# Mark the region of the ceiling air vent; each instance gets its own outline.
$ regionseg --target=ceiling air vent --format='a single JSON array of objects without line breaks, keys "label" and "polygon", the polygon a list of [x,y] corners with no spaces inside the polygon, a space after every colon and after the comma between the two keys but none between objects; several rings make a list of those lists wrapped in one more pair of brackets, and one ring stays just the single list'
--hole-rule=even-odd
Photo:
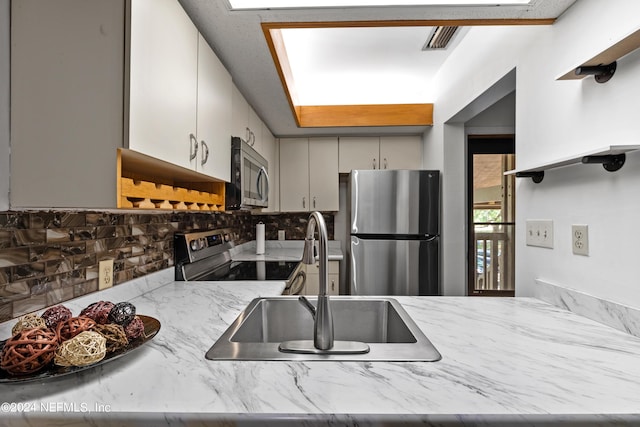
[{"label": "ceiling air vent", "polygon": [[452,39],[458,28],[457,26],[438,26],[433,29],[426,43],[421,50],[446,49],[449,43]]}]

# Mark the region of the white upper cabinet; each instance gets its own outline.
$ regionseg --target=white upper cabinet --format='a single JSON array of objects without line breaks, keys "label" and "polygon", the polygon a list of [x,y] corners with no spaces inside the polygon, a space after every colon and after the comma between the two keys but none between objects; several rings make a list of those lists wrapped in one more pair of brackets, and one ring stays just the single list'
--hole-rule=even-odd
[{"label": "white upper cabinet", "polygon": [[309,138],[309,183],[310,211],[320,210],[327,211],[338,211],[339,207],[339,190],[338,155],[338,142],[337,138]]},{"label": "white upper cabinet", "polygon": [[131,5],[130,80],[129,117],[129,148],[174,164],[193,169],[197,163],[195,156],[197,140],[195,140],[196,125],[198,59],[198,31],[177,0],[132,0]]},{"label": "white upper cabinet", "polygon": [[133,0],[131,6],[131,39],[129,119],[129,148],[174,164],[226,181],[230,180],[230,159],[232,82],[231,77],[194,25],[177,0]]},{"label": "white upper cabinet", "polygon": [[232,85],[232,136],[238,137],[249,143],[249,104],[235,85]]},{"label": "white upper cabinet", "polygon": [[250,145],[257,151],[264,156],[263,147],[262,122],[261,120],[253,108],[249,106],[248,125],[249,132],[250,136]]},{"label": "white upper cabinet", "polygon": [[231,115],[230,101],[232,97],[232,81],[230,75],[201,35],[199,35],[198,54],[198,85],[197,108],[197,138],[200,144],[196,169],[207,175],[221,179],[228,182],[230,178],[231,150]]},{"label": "white upper cabinet", "polygon": [[420,136],[380,136],[380,169],[422,169],[422,140]]},{"label": "white upper cabinet", "polygon": [[280,210],[284,212],[319,211],[337,211],[339,207],[338,144],[337,138],[302,138],[280,139]]},{"label": "white upper cabinet", "polygon": [[266,157],[263,151],[263,122],[235,85],[233,85],[232,108],[232,135],[239,137],[246,142],[259,153]]},{"label": "white upper cabinet", "polygon": [[339,148],[339,173],[348,173],[352,170],[357,169],[420,169],[422,165],[422,142],[420,136],[384,136],[380,137],[340,137]]},{"label": "white upper cabinet", "polygon": [[116,151],[123,144],[124,88],[125,2],[73,0],[60,1],[21,0],[11,2],[11,99],[2,100],[11,103],[11,163],[10,202],[12,208],[112,208],[116,206]]},{"label": "white upper cabinet", "polygon": [[340,137],[339,144],[339,173],[348,173],[352,170],[365,169],[379,169],[379,137]]},{"label": "white upper cabinet", "polygon": [[307,138],[280,139],[280,210],[284,212],[294,212],[309,211],[309,147]]},{"label": "white upper cabinet", "polygon": [[[231,77],[203,39],[177,0],[88,1],[84,0],[21,0],[12,3],[11,44],[11,206],[30,207],[115,208],[119,205],[116,171],[155,176],[155,171],[123,170],[124,162],[118,163],[118,148],[128,148],[171,164],[153,163],[161,171],[174,170],[175,165],[205,174],[204,181],[230,180],[230,158],[232,87]],[[248,105],[245,120],[248,124]]]}]

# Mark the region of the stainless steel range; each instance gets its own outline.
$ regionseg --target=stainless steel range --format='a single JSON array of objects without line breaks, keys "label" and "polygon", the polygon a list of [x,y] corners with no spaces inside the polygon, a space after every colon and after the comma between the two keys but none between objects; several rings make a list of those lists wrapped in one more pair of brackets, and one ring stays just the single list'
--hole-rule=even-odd
[{"label": "stainless steel range", "polygon": [[286,281],[286,286],[284,294],[299,294],[304,287],[306,277],[299,261],[232,261],[231,250],[235,245],[233,232],[229,229],[220,229],[189,233],[174,233],[175,281]]}]

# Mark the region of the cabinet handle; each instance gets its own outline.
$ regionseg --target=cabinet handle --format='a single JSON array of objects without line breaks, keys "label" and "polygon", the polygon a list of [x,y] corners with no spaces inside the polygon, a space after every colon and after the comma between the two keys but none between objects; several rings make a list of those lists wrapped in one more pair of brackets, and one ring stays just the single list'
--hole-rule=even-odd
[{"label": "cabinet handle", "polygon": [[335,291],[335,280],[331,280],[331,290],[334,291]]},{"label": "cabinet handle", "polygon": [[201,165],[204,165],[208,160],[209,154],[209,150],[207,145],[204,140],[202,141],[201,141],[203,156],[202,160],[201,161]]},{"label": "cabinet handle", "polygon": [[377,163],[375,157],[373,160],[373,169],[377,169]]},{"label": "cabinet handle", "polygon": [[306,208],[306,200],[304,196],[302,199],[302,204],[303,208]]},{"label": "cabinet handle", "polygon": [[384,158],[384,169],[387,169],[388,164],[387,159],[388,158]]},{"label": "cabinet handle", "polygon": [[198,150],[198,146],[199,144],[194,134],[190,134],[189,136],[190,140],[190,161],[195,159],[197,155]]},{"label": "cabinet handle", "polygon": [[249,145],[253,147],[255,143],[255,135],[248,126],[247,128],[246,126],[246,134],[247,138],[246,140]]},{"label": "cabinet handle", "polygon": [[313,207],[315,210],[316,206],[316,198],[314,195],[313,200]]}]

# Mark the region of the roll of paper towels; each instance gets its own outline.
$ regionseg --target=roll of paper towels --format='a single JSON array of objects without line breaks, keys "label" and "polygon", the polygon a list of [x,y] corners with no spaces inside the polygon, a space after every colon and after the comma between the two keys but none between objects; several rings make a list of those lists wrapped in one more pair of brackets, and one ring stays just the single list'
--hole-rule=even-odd
[{"label": "roll of paper towels", "polygon": [[261,222],[257,224],[256,229],[256,254],[261,255],[259,254],[264,254],[265,250],[265,224]]}]

